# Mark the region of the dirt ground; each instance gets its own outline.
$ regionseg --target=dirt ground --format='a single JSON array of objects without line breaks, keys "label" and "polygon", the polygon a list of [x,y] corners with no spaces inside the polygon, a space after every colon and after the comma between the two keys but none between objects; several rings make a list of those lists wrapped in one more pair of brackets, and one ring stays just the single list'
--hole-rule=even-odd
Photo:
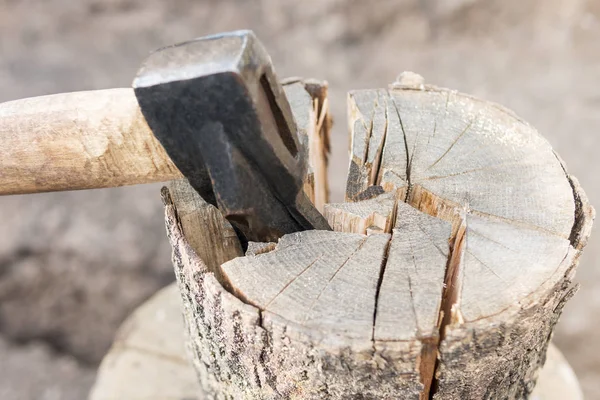
[{"label": "dirt ground", "polygon": [[[333,133],[330,181],[332,200],[342,199],[346,169],[348,141],[345,119],[345,92],[350,89],[387,86],[403,69],[418,72],[430,83],[457,89],[509,106],[544,134],[580,181],[594,205],[600,200],[600,181],[595,177],[600,164],[600,93],[600,0],[231,0],[78,0],[0,0],[0,101],[59,92],[129,86],[141,60],[154,48],[210,33],[241,28],[254,29],[270,51],[280,76],[313,76],[329,80],[331,106],[337,123]],[[0,399],[81,399],[93,381],[95,367],[110,344],[115,328],[136,305],[173,279],[157,184],[127,188],[0,198]],[[600,235],[593,233],[577,274],[583,288],[566,307],[554,340],[575,369],[588,399],[600,399],[600,352],[596,350],[600,309]]]}]

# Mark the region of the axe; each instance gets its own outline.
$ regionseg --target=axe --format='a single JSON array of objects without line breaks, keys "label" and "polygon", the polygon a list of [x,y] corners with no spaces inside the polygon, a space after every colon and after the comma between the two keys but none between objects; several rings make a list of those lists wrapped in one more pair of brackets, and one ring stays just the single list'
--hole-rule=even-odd
[{"label": "axe", "polygon": [[302,191],[306,160],[298,139],[296,125],[282,87],[277,81],[271,61],[263,46],[251,31],[236,31],[196,39],[157,50],[144,62],[133,82],[133,88],[59,94],[18,100],[0,104],[0,195],[100,188],[164,181],[184,177],[205,200],[218,208],[234,227],[242,241],[275,241],[284,234],[311,229],[331,229],[325,220]]}]

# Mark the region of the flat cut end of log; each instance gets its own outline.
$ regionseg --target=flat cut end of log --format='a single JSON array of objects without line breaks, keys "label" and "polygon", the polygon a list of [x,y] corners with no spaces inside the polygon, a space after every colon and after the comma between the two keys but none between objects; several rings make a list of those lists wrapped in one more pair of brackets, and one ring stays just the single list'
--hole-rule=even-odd
[{"label": "flat cut end of log", "polygon": [[345,203],[324,205],[324,214],[335,231],[306,231],[284,236],[275,244],[252,244],[246,256],[233,258],[209,273],[206,264],[194,254],[174,215],[166,219],[174,251],[174,262],[184,300],[193,358],[202,384],[210,394],[234,398],[404,398],[408,399],[525,398],[531,394],[546,354],[549,338],[566,302],[577,290],[571,281],[582,249],[589,236],[594,213],[576,179],[570,176],[548,143],[537,131],[503,107],[453,91],[428,85],[409,73],[388,89],[355,91],[349,94],[349,126],[353,137]]}]

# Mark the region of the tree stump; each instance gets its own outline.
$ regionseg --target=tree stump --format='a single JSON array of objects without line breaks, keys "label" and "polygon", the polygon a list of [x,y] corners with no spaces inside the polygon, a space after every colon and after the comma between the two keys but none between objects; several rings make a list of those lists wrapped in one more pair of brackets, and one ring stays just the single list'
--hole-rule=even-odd
[{"label": "tree stump", "polygon": [[[481,399],[527,398],[533,389],[553,330],[564,305],[577,289],[571,282],[582,249],[590,233],[593,211],[576,179],[569,175],[553,149],[533,128],[503,107],[461,93],[424,84],[419,76],[405,72],[389,89],[356,91],[349,94],[349,124],[351,131],[351,157],[345,203],[324,205],[324,213],[335,231],[307,231],[284,236],[275,244],[251,244],[245,257],[236,248],[216,263],[203,257],[205,245],[192,245],[194,235],[204,235],[215,248],[227,242],[220,232],[182,221],[178,191],[164,192],[168,236],[173,246],[173,261],[183,300],[189,350],[203,390],[215,399],[348,399]],[[308,85],[298,80],[295,94],[286,85],[305,143],[326,143],[322,90],[307,90]],[[323,147],[309,145],[312,176],[324,176]],[[311,195],[325,191],[308,178],[306,191]],[[312,94],[312,102],[304,94],[305,113],[296,98],[302,93]]]}]

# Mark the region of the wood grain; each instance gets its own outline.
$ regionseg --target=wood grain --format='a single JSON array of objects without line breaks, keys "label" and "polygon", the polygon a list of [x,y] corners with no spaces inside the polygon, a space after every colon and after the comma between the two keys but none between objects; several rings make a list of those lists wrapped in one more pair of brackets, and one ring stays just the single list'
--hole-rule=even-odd
[{"label": "wood grain", "polygon": [[327,177],[327,166],[329,150],[329,134],[332,122],[329,113],[326,83],[310,79],[304,80],[297,78],[289,78],[282,81],[282,85],[291,107],[298,130],[299,140],[302,146],[306,149],[305,153],[307,168],[304,190],[319,211],[323,213],[323,208],[328,199],[329,191]]},{"label": "wood grain", "polygon": [[397,203],[396,196],[391,193],[386,193],[369,200],[351,203],[338,203],[326,204],[324,210],[324,214],[333,230],[340,232],[348,232],[366,234],[375,231],[390,233],[394,224],[394,219]]},{"label": "wood grain", "polygon": [[243,255],[242,248],[237,235],[231,224],[227,221],[216,207],[206,202],[185,179],[170,181],[167,187],[163,188],[163,200],[166,205],[176,206],[178,222],[190,245],[202,260],[206,260],[207,269],[215,274],[218,280],[222,281],[220,270],[220,265],[235,257]]},{"label": "wood grain", "polygon": [[18,100],[0,104],[0,135],[2,142],[0,149],[0,195],[99,188],[165,181],[180,178],[181,174],[171,161],[160,144],[154,137],[140,111],[132,89],[114,89],[66,93]]}]

